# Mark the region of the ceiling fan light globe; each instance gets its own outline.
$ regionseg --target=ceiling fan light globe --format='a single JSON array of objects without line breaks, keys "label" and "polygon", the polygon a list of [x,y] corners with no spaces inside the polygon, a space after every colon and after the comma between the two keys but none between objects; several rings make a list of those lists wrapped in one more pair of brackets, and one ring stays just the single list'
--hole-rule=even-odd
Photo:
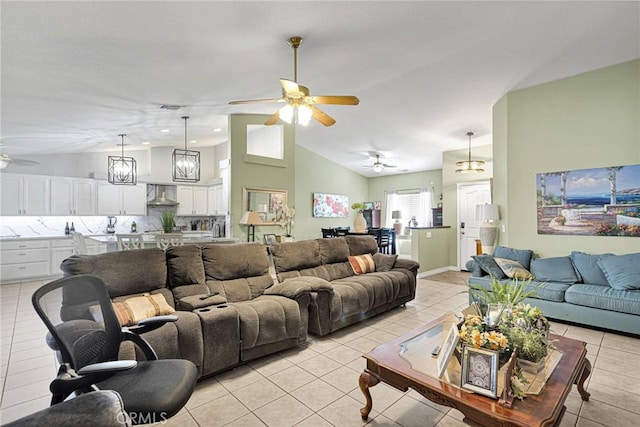
[{"label": "ceiling fan light globe", "polygon": [[300,105],[302,106],[297,107],[297,119],[298,124],[300,124],[304,126],[308,125],[312,117],[312,111],[309,107],[305,105]]},{"label": "ceiling fan light globe", "polygon": [[281,119],[286,122],[286,123],[291,124],[293,120],[294,110],[292,106],[288,104],[287,104],[280,109],[279,114],[280,119]]},{"label": "ceiling fan light globe", "polygon": [[379,173],[381,173],[383,171],[384,167],[382,164],[378,163],[377,163],[373,165],[373,168],[374,172]]},{"label": "ceiling fan light globe", "polygon": [[4,169],[5,168],[10,164],[11,158],[8,156],[4,154],[0,154],[0,169]]}]

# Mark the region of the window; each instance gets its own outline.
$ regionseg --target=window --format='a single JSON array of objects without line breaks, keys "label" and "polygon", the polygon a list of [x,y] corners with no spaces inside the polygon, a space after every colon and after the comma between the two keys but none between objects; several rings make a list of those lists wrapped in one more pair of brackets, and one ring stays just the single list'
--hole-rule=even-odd
[{"label": "window", "polygon": [[392,217],[392,212],[398,209],[401,213],[401,221],[405,227],[408,225],[411,218],[415,216],[419,227],[427,227],[432,225],[432,218],[431,214],[432,202],[432,193],[426,189],[415,189],[411,190],[388,191],[387,195],[387,209],[386,216],[387,226],[392,227],[395,220]]}]

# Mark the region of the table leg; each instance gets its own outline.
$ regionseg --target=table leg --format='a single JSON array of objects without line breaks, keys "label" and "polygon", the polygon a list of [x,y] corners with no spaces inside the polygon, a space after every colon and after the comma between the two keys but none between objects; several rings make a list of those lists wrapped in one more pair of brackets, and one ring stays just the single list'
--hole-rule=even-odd
[{"label": "table leg", "polygon": [[585,358],[585,360],[582,372],[579,378],[576,383],[577,385],[577,389],[583,401],[589,401],[590,393],[584,389],[584,384],[586,380],[589,376],[591,372],[591,364],[589,360]]},{"label": "table leg", "polygon": [[367,420],[368,416],[372,409],[372,398],[370,393],[369,388],[374,386],[380,382],[378,377],[366,371],[360,374],[359,380],[359,384],[360,388],[366,399],[366,406],[360,410],[361,416],[363,420]]}]

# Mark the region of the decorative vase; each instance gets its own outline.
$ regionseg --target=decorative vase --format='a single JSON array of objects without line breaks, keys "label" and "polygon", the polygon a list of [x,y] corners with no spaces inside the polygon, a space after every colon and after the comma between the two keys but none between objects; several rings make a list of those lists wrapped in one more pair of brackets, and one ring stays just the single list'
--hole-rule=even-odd
[{"label": "decorative vase", "polygon": [[354,226],[355,232],[359,233],[363,233],[366,231],[367,223],[364,217],[362,212],[358,212],[354,222]]}]

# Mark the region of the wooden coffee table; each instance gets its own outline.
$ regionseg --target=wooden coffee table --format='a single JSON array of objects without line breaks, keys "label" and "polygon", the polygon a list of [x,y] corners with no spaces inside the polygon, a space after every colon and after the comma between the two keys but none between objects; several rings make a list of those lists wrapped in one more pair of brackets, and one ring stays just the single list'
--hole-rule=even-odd
[{"label": "wooden coffee table", "polygon": [[[556,335],[550,334],[551,339],[562,356],[539,395],[529,395],[522,401],[516,400],[510,409],[500,405],[497,400],[466,391],[455,385],[439,379],[432,363],[422,355],[411,355],[417,350],[406,344],[422,339],[440,346],[445,334],[447,321],[451,322],[451,315],[445,315],[388,343],[382,344],[363,356],[367,361],[367,366],[359,379],[359,385],[366,399],[366,406],[360,410],[362,418],[367,419],[373,404],[369,388],[382,381],[402,391],[406,391],[411,388],[435,403],[457,409],[465,415],[464,421],[468,424],[478,426],[519,426],[523,427],[546,426],[554,426],[559,424],[566,409],[564,402],[575,383],[583,401],[587,401],[590,395],[584,388],[584,383],[591,371],[591,365],[586,356],[586,343]],[[409,361],[417,359],[410,356],[417,356],[427,362],[422,364]]]}]

